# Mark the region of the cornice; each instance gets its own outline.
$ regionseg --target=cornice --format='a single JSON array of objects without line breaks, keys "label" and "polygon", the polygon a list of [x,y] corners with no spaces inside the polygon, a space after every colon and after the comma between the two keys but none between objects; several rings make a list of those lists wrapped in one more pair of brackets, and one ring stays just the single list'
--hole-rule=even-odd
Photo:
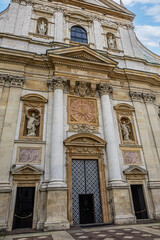
[{"label": "cornice", "polygon": [[[128,11],[128,14],[127,12],[123,12],[112,9],[107,8],[103,7],[93,4],[81,1],[75,0],[61,0],[60,2],[66,4],[68,4],[76,6],[87,9],[93,11],[108,15],[109,15],[119,18],[128,20],[133,21],[133,20],[135,16],[134,14]],[[50,2],[59,2],[58,0],[50,0]]]}]

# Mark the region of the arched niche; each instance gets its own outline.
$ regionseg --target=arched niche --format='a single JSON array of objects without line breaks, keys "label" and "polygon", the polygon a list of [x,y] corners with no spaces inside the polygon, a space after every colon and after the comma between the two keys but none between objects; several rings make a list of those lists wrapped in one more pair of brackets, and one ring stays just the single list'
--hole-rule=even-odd
[{"label": "arched niche", "polygon": [[[46,98],[40,95],[36,94],[28,94],[21,97],[21,101],[23,102],[22,112],[21,121],[20,131],[19,138],[25,140],[42,140],[43,130],[44,111],[45,105],[48,101]],[[34,115],[35,121],[35,128],[33,131],[33,133],[27,129],[29,129],[28,124],[32,125],[34,124],[31,118],[33,118]],[[32,130],[31,127],[33,126],[30,126],[31,131]]]},{"label": "arched niche", "polygon": [[135,128],[134,119],[133,114],[135,110],[131,105],[123,103],[121,103],[114,107],[114,108],[116,112],[117,116],[118,125],[119,127],[119,131],[120,135],[121,143],[125,145],[126,144],[138,144],[137,136]]},{"label": "arched niche", "polygon": [[107,197],[106,186],[105,170],[104,165],[103,150],[106,146],[106,142],[102,139],[99,137],[89,133],[79,133],[81,134],[76,134],[69,137],[64,141],[64,145],[66,146],[66,159],[67,175],[68,197],[68,218],[70,222],[71,225],[73,225],[73,221],[72,202],[72,160],[97,160],[98,166],[99,183],[100,187],[101,206],[102,208],[103,222],[109,222],[109,214]]}]

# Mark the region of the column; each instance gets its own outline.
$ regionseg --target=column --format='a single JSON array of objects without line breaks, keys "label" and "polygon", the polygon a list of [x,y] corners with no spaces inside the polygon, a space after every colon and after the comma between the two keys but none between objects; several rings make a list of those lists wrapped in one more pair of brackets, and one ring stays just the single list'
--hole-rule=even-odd
[{"label": "column", "polygon": [[101,95],[102,115],[103,120],[104,136],[106,143],[107,141],[106,149],[106,153],[108,162],[109,178],[109,182],[107,187],[108,193],[109,191],[110,203],[110,207],[113,214],[112,214],[114,223],[119,224],[135,223],[135,217],[133,216],[131,203],[130,198],[129,188],[128,184],[123,181],[122,179],[120,166],[118,150],[119,150],[118,144],[116,138],[114,122],[112,114],[111,104],[109,94],[111,94],[113,90],[111,86],[107,84],[100,84],[99,87],[100,97]]},{"label": "column", "polygon": [[3,96],[3,102],[5,99],[5,103],[1,104],[2,109],[0,109],[1,110],[5,109],[5,113],[1,113],[3,114],[2,130],[0,146],[0,158],[1,162],[0,173],[0,224],[0,231],[5,231],[7,227],[9,208],[9,207],[11,196],[12,187],[10,183],[10,170],[12,158],[16,130],[18,115],[20,102],[21,90],[22,84],[23,86],[24,78],[22,77],[12,76],[8,75],[4,75],[3,77],[4,81],[4,90],[3,91],[7,90],[7,93],[5,92],[2,93],[7,95],[7,98]]},{"label": "column", "polygon": [[65,78],[55,77],[53,79],[53,87],[54,93],[53,98],[53,102],[52,123],[52,127],[51,148],[51,155],[50,176],[50,181],[49,186],[66,186],[64,182],[64,166],[63,145],[63,131],[64,126],[63,107],[63,91],[65,83]]},{"label": "column", "polygon": [[63,102],[63,90],[66,80],[60,77],[54,77],[52,82],[48,83],[54,91],[53,100],[52,122],[51,139],[51,151],[50,174],[50,180],[47,189],[47,202],[46,221],[44,225],[44,231],[52,230],[69,229],[69,223],[67,219],[67,187],[64,181],[64,169],[63,146],[63,131],[64,126],[63,113],[64,109]]},{"label": "column", "polygon": [[116,181],[122,181],[122,178],[121,173],[119,160],[118,147],[116,138],[115,131],[114,123],[112,114],[111,105],[109,94],[112,93],[112,88],[110,85],[106,84],[100,84],[99,86],[99,90],[101,98],[102,110],[103,123],[104,127],[104,133],[105,141],[107,142],[106,151],[107,156],[108,160],[109,177],[109,181],[113,182]]}]

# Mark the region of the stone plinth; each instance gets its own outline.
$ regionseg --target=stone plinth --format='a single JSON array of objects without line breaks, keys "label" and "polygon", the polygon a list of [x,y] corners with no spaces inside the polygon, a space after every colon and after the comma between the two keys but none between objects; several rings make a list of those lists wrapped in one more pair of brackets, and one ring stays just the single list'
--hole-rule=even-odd
[{"label": "stone plinth", "polygon": [[67,189],[65,188],[53,188],[48,190],[47,199],[47,217],[46,221],[44,225],[44,231],[65,229],[69,229],[70,225],[67,218]]}]

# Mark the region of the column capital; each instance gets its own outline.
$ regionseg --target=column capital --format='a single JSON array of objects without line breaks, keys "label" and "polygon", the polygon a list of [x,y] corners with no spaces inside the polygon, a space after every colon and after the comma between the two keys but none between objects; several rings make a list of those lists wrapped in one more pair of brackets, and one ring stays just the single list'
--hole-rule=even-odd
[{"label": "column capital", "polygon": [[129,96],[130,96],[132,100],[137,101],[144,101],[146,103],[154,103],[156,99],[156,96],[154,94],[150,93],[145,93],[139,92],[129,91]]},{"label": "column capital", "polygon": [[130,96],[132,100],[138,101],[142,101],[143,100],[142,97],[142,92],[130,91],[129,92],[129,96]]},{"label": "column capital", "polygon": [[11,87],[22,87],[25,81],[25,77],[21,76],[22,77],[18,76],[4,74],[0,74],[0,85]]},{"label": "column capital", "polygon": [[53,80],[48,80],[47,82],[47,86],[54,91],[55,89],[59,89],[64,90],[64,87],[67,81],[67,79],[63,77],[55,76],[51,79]]},{"label": "column capital", "polygon": [[100,96],[112,94],[113,93],[113,89],[112,86],[106,83],[100,83],[98,86],[98,91],[99,89]]},{"label": "column capital", "polygon": [[146,102],[154,103],[156,99],[156,96],[154,94],[150,93],[142,93],[142,95],[145,103]]}]

